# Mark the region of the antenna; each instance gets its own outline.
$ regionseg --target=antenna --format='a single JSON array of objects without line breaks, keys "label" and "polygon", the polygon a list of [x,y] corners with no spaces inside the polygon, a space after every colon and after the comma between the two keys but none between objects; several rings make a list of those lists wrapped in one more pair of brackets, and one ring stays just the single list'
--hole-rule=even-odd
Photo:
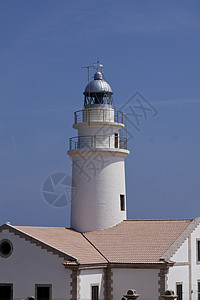
[{"label": "antenna", "polygon": [[89,82],[89,69],[91,68],[95,68],[95,65],[94,62],[92,66],[83,66],[82,64],[81,68],[87,68],[88,72],[88,84]]}]

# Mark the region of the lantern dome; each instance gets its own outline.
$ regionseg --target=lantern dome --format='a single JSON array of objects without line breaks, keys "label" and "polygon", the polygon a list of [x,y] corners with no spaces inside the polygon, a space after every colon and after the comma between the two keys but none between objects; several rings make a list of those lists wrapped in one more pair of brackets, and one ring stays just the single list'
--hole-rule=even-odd
[{"label": "lantern dome", "polygon": [[111,88],[109,84],[104,80],[103,75],[101,71],[97,71],[94,75],[94,80],[88,83],[84,91],[85,99],[84,104],[85,108],[90,107],[95,105],[96,106],[98,105],[103,106],[107,105],[112,106],[112,95],[113,93]]}]

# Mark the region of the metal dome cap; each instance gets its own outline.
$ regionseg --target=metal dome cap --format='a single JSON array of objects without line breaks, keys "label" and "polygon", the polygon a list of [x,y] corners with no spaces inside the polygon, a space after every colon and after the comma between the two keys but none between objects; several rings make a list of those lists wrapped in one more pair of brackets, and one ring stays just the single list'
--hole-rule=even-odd
[{"label": "metal dome cap", "polygon": [[94,75],[94,79],[97,80],[102,80],[103,78],[102,73],[99,71],[97,71]]},{"label": "metal dome cap", "polygon": [[[84,106],[85,108],[98,107],[112,107],[113,102],[112,99],[113,92],[109,84],[104,80],[103,75],[101,70],[102,70],[103,65],[99,63],[99,60],[97,60],[97,64],[93,64],[93,66],[82,66],[82,68],[87,68],[88,70],[88,83],[83,93],[84,95]],[[89,81],[89,68],[93,68],[92,67],[96,68],[96,73],[94,74],[94,78],[95,79],[90,82]]]},{"label": "metal dome cap", "polygon": [[88,83],[85,89],[83,94],[85,95],[89,93],[96,92],[104,92],[113,94],[112,90],[110,86],[103,78],[103,76],[101,72],[99,71],[94,74],[94,80]]}]

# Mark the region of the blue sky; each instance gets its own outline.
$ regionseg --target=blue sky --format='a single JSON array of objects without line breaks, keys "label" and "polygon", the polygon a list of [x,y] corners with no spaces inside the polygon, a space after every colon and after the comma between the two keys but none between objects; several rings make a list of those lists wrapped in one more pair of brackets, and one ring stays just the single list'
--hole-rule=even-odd
[{"label": "blue sky", "polygon": [[140,118],[140,132],[129,124],[129,129],[134,137],[129,142],[128,147],[131,153],[126,161],[128,218],[193,218],[200,215],[200,137],[199,133],[200,123],[200,57],[200,1],[150,1],[146,0],[104,1],[28,0],[1,0],[0,7],[0,224],[9,221],[13,224],[57,226],[69,226],[69,207],[57,208],[47,204],[42,197],[41,191],[44,180],[50,175],[57,172],[71,174],[71,162],[66,153],[68,146],[68,139],[77,134],[72,127],[74,111],[83,108],[83,91],[87,82],[87,72],[81,68],[81,64],[92,64],[99,57],[104,66],[105,77],[114,91],[114,101],[116,109],[122,107],[131,96],[139,91],[158,113],[154,116],[150,113],[147,119]]}]

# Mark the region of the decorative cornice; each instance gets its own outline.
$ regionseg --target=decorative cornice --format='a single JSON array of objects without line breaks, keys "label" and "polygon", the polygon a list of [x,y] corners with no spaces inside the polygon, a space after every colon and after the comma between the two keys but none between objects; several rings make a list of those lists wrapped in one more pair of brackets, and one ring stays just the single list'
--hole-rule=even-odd
[{"label": "decorative cornice", "polygon": [[67,262],[63,262],[64,267],[73,270],[77,269],[78,270],[98,269],[100,268],[103,269],[107,268],[108,266],[112,268],[116,268],[120,269],[124,268],[129,269],[156,269],[167,268],[174,265],[174,262],[170,261],[160,261],[162,262],[154,263],[110,263],[98,264],[100,263],[92,264],[77,264],[73,263],[69,264]]}]

